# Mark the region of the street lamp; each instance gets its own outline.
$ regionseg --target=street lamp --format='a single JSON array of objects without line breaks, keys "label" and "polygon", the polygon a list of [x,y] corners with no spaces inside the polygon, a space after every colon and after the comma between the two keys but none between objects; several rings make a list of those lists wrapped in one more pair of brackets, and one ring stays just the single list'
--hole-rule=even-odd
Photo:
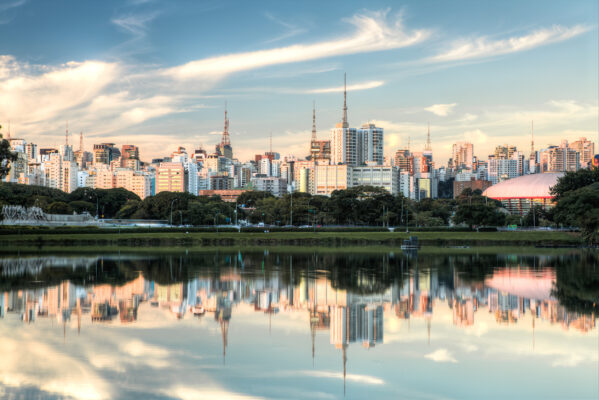
[{"label": "street lamp", "polygon": [[174,201],[175,202],[179,199],[177,198],[176,198],[172,200],[170,206],[170,224],[172,228],[172,214]]}]

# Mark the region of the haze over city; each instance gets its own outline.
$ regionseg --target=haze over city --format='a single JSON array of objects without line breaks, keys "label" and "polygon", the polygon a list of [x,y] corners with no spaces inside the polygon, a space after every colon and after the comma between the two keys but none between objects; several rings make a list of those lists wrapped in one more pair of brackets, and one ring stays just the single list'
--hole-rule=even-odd
[{"label": "haze over city", "polygon": [[245,160],[268,149],[271,132],[273,151],[303,157],[308,154],[312,123],[312,105],[315,101],[318,139],[329,139],[330,131],[342,118],[344,72],[348,77],[348,119],[351,127],[371,122],[385,129],[385,156],[390,157],[410,139],[412,149],[423,150],[429,122],[435,160],[443,165],[451,155],[451,144],[463,140],[473,142],[475,154],[485,157],[499,144],[510,144],[527,151],[530,146],[530,121],[534,119],[537,148],[583,137],[596,141],[598,128],[597,87],[597,27],[598,5],[595,1],[527,2],[514,7],[515,2],[369,2],[367,10],[361,2],[292,3],[115,1],[93,2],[11,0],[0,5],[0,121],[10,121],[12,136],[24,137],[43,146],[56,147],[64,142],[66,120],[73,134],[83,133],[87,150],[99,142],[139,145],[142,160],[168,155],[179,146],[213,148],[222,134],[224,103],[228,102],[231,142],[237,159]]}]

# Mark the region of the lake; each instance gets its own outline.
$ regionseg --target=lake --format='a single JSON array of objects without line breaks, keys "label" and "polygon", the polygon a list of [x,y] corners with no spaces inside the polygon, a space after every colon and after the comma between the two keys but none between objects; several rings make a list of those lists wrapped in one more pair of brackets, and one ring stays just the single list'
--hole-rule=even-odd
[{"label": "lake", "polygon": [[133,249],[110,252],[11,254],[0,255],[0,398],[31,399],[209,399],[213,398],[324,399],[595,399],[599,397],[599,340],[596,322],[599,306],[599,253],[581,250],[505,249],[456,249],[428,248],[412,255],[390,250],[305,248],[237,249],[233,247],[195,250],[142,252]]}]

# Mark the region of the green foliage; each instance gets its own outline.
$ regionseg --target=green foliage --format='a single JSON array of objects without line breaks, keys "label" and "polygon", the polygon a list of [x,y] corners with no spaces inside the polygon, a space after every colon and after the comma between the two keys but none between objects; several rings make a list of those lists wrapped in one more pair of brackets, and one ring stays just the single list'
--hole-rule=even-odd
[{"label": "green foliage", "polygon": [[237,204],[252,208],[255,207],[258,201],[268,198],[272,198],[274,197],[271,193],[267,192],[259,191],[246,191],[241,194],[237,199]]},{"label": "green foliage", "polygon": [[8,140],[2,139],[2,135],[0,133],[0,179],[4,178],[9,173],[11,166],[11,162],[16,160],[17,156],[16,152],[12,152],[10,149],[10,144]]},{"label": "green foliage", "polygon": [[[100,215],[100,218],[114,218],[122,207],[129,201],[132,200],[140,201],[140,198],[134,193],[123,188],[107,189],[79,188],[68,195],[68,201],[85,201],[96,205]],[[96,207],[93,207],[92,212],[95,216],[96,211]]]},{"label": "green foliage", "polygon": [[599,243],[599,182],[574,190],[568,191],[563,194],[553,210],[553,215],[556,222],[566,226],[577,226],[581,228],[583,236],[588,243]]},{"label": "green foliage", "polygon": [[69,204],[73,211],[79,214],[86,212],[90,214],[95,214],[96,209],[96,205],[86,201],[71,201]]},{"label": "green foliage", "polygon": [[73,210],[71,206],[64,202],[59,201],[51,203],[48,207],[48,211],[46,211],[50,214],[62,214],[66,215],[74,213],[73,212]]},{"label": "green foliage", "polygon": [[55,201],[69,202],[68,194],[60,190],[41,186],[16,184],[14,183],[2,183],[0,186],[0,201],[5,204],[18,205],[22,205],[27,207],[38,206],[46,211],[49,204]]},{"label": "green foliage", "polygon": [[500,202],[481,196],[479,189],[474,191],[467,187],[457,199],[457,205],[453,220],[454,224],[464,224],[468,226],[504,226],[506,221],[506,213],[500,210]]},{"label": "green foliage", "polygon": [[599,182],[599,168],[592,168],[590,169],[581,169],[575,172],[566,172],[565,175],[559,178],[555,186],[551,187],[551,194],[555,197],[555,201],[559,202],[563,196],[570,192],[595,183]]}]

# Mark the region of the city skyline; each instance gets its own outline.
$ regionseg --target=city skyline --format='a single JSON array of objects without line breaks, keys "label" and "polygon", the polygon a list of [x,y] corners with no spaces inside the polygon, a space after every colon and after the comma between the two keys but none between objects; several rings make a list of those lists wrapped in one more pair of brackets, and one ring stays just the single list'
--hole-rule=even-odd
[{"label": "city skyline", "polygon": [[[527,153],[530,141],[530,121],[534,119],[536,149],[585,137],[597,143],[597,4],[591,1],[542,3],[530,2],[510,11],[510,4],[430,3],[426,6],[412,2],[393,8],[382,2],[373,2],[366,11],[355,3],[327,3],[318,14],[309,2],[291,10],[283,4],[267,3],[259,9],[243,3],[164,4],[147,1],[131,1],[127,3],[78,4],[66,1],[51,5],[21,0],[0,6],[0,40],[4,50],[0,60],[0,112],[4,135],[11,120],[11,136],[25,137],[43,147],[57,147],[63,143],[66,119],[75,135],[83,131],[87,151],[95,143],[110,142],[139,145],[142,160],[164,156],[183,146],[193,150],[201,144],[208,150],[220,141],[224,103],[228,101],[231,141],[237,159],[246,160],[267,149],[272,131],[274,151],[302,158],[308,154],[312,127],[312,105],[315,100],[317,138],[328,139],[332,128],[342,120],[342,73],[348,73],[348,121],[351,128],[370,122],[385,130],[385,156],[390,158],[410,140],[413,151],[424,150],[428,122],[437,166],[446,164],[456,141],[472,141],[475,155],[487,156],[496,145],[508,143]],[[505,17],[489,19],[486,15]]]}]

